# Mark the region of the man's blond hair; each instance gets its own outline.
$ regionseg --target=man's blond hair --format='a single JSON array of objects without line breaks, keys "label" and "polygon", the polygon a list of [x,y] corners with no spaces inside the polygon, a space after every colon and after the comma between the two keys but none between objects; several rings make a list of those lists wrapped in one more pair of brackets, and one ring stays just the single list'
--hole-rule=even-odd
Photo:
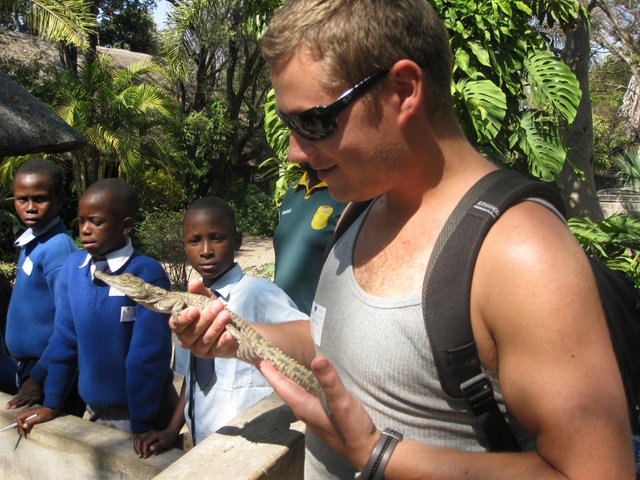
[{"label": "man's blond hair", "polygon": [[426,110],[434,112],[451,110],[451,80],[452,56],[445,27],[432,6],[425,0],[291,0],[280,9],[273,18],[266,33],[261,42],[262,52],[271,67],[276,69],[287,63],[299,51],[309,53],[314,59],[323,61],[323,78],[319,79],[325,87],[337,91],[358,82],[378,69],[389,68],[400,59],[409,59],[421,66],[425,77]]}]

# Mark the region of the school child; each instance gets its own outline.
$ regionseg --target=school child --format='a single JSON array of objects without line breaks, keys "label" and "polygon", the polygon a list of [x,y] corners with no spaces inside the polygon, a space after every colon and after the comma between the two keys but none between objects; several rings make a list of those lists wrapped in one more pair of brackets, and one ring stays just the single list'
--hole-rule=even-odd
[{"label": "school child", "polygon": [[[5,338],[8,350],[17,363],[16,373],[17,393],[5,406],[10,409],[41,403],[43,399],[43,387],[49,364],[49,342],[54,330],[55,301],[54,295],[63,263],[71,253],[78,250],[59,216],[59,212],[64,196],[64,175],[62,169],[49,160],[35,158],[27,161],[16,171],[13,182],[14,208],[21,221],[27,228],[14,243],[20,248],[16,278],[8,308]],[[65,412],[81,416],[84,411],[84,405],[77,392],[77,383],[71,386],[67,402],[60,409]]]},{"label": "school child", "polygon": [[[206,286],[234,312],[248,322],[267,323],[277,323],[294,320],[308,320],[307,316],[300,312],[286,293],[269,280],[246,275],[235,260],[235,254],[241,246],[242,236],[237,230],[234,212],[225,201],[217,197],[209,196],[195,201],[187,209],[183,222],[183,238],[186,255],[190,264],[202,277]],[[148,433],[136,439],[134,447],[140,457],[147,457],[152,454],[173,446],[186,420],[195,445],[199,443],[258,400],[272,393],[272,388],[253,365],[236,359],[203,359],[190,355],[189,367],[182,386],[180,400],[169,426],[166,430]]]},{"label": "school child", "polygon": [[[107,179],[92,184],[80,198],[78,212],[79,236],[85,250],[72,254],[62,267],[55,321],[55,331],[50,343],[50,364],[45,386],[44,406],[21,413],[16,418],[23,433],[28,433],[33,425],[53,419],[63,402],[75,372],[79,369],[79,391],[86,404],[90,420],[137,435],[154,429],[166,428],[178,396],[172,383],[173,375],[170,365],[171,353],[171,338],[167,315],[156,313],[141,306],[93,277],[96,269],[115,274],[129,273],[165,289],[169,288],[168,277],[159,262],[132,249],[130,237],[137,211],[137,196],[133,187],[119,179]],[[39,415],[25,423],[25,419],[34,413]]]}]

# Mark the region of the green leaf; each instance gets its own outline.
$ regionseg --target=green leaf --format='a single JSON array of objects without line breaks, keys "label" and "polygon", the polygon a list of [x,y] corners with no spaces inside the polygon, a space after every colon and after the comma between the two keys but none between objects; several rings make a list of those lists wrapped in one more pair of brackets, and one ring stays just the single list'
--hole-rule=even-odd
[{"label": "green leaf", "polygon": [[560,60],[554,57],[548,52],[540,51],[525,60],[525,67],[534,98],[540,105],[550,105],[571,124],[575,117],[581,96],[580,87],[578,81],[567,65]]},{"label": "green leaf", "polygon": [[473,53],[476,57],[478,61],[482,64],[486,66],[490,66],[491,64],[489,54],[481,45],[475,42],[470,42],[470,47]]},{"label": "green leaf", "polygon": [[506,99],[505,95],[494,83],[489,80],[485,80],[469,81],[464,79],[456,83],[456,89],[463,98],[467,111],[472,121],[475,131],[479,138],[490,141],[496,137],[502,127],[502,122],[505,116],[506,110]]},{"label": "green leaf", "polygon": [[455,65],[459,68],[465,73],[469,74],[469,63],[470,57],[468,53],[462,48],[458,48],[455,52]]},{"label": "green leaf", "polygon": [[522,118],[520,123],[520,127],[522,136],[519,145],[527,158],[531,172],[534,176],[550,183],[560,171],[566,157],[566,153],[559,133],[553,122],[534,112],[526,112]]}]

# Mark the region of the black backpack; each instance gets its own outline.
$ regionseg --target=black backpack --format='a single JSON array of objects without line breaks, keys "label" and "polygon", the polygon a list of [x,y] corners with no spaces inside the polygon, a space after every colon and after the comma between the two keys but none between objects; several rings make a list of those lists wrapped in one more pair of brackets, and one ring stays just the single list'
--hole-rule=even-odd
[{"label": "black backpack", "polygon": [[[501,169],[490,173],[478,181],[462,198],[448,219],[435,243],[425,275],[422,298],[423,314],[441,386],[448,395],[455,398],[465,398],[471,411],[480,418],[491,451],[518,451],[519,447],[502,413],[497,406],[490,381],[482,371],[471,329],[469,300],[470,290],[477,254],[488,231],[501,214],[511,206],[528,198],[535,198],[551,204],[564,216],[564,205],[557,191],[549,185],[529,179],[513,170]],[[589,258],[600,294],[627,397],[629,416],[634,436],[640,434],[640,293],[625,274],[610,269],[598,259]],[[367,206],[370,202],[358,202],[347,207],[335,231],[333,240],[326,250],[327,254],[338,239]],[[446,291],[448,295],[436,295],[430,284],[438,285],[438,292]]]}]

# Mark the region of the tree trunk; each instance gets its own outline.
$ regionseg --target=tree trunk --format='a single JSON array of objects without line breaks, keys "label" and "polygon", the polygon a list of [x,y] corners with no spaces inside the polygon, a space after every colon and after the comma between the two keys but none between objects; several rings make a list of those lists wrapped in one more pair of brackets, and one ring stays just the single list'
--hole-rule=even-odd
[{"label": "tree trunk", "polygon": [[[592,152],[593,138],[592,110],[589,89],[588,72],[590,53],[590,42],[588,29],[581,17],[574,25],[568,25],[563,28],[565,35],[565,47],[562,52],[562,58],[571,69],[578,79],[582,95],[574,121],[563,133],[565,144],[569,150],[562,170],[556,179],[562,191],[569,217],[588,217],[595,221],[600,220],[604,217],[595,190]],[[575,172],[575,168],[581,170],[584,176],[584,180]]]},{"label": "tree trunk", "polygon": [[632,74],[623,99],[623,103],[620,112],[622,117],[627,120],[626,129],[632,143],[636,143],[640,141],[640,68],[632,69]]}]

